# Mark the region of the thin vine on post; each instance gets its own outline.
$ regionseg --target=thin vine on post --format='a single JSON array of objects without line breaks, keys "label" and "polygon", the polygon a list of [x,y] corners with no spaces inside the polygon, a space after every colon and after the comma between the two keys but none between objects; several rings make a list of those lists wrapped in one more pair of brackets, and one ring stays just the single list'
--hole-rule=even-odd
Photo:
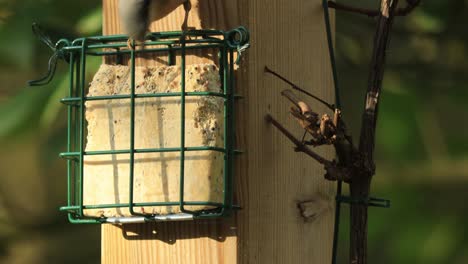
[{"label": "thin vine on post", "polygon": [[[386,53],[390,38],[390,33],[395,17],[408,15],[420,4],[421,0],[405,0],[406,4],[402,7],[398,6],[398,0],[381,0],[380,11],[354,7],[330,1],[324,1],[324,7],[344,11],[351,12],[377,18],[377,27],[374,39],[373,50],[366,95],[364,99],[360,137],[358,146],[354,144],[352,138],[348,133],[345,122],[342,118],[340,108],[328,103],[307,92],[277,73],[265,66],[265,71],[279,78],[289,84],[293,89],[310,96],[328,107],[333,113],[332,118],[327,114],[320,115],[316,112],[304,101],[300,99],[289,89],[282,91],[282,95],[292,102],[291,114],[312,138],[308,140],[300,139],[296,137],[270,115],[266,115],[266,119],[291,141],[295,144],[295,151],[305,153],[324,166],[325,172],[325,179],[332,181],[341,181],[350,185],[350,197],[348,201],[351,205],[350,254],[349,264],[367,264],[367,241],[368,219],[368,206],[373,205],[376,200],[370,196],[371,181],[376,169],[374,158],[376,122],[377,124],[379,103],[381,99],[382,82],[384,74]],[[338,160],[329,160],[321,156],[308,146],[317,147],[324,145],[334,145]],[[332,60],[334,55],[330,52]]]}]

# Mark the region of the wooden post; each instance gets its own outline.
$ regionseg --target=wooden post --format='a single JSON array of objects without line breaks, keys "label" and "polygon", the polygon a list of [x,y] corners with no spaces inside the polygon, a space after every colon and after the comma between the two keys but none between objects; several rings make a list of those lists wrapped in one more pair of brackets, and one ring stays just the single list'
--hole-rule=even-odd
[{"label": "wooden post", "polygon": [[[236,200],[243,208],[233,218],[206,221],[172,222],[116,226],[107,224],[102,226],[102,263],[199,263],[206,264],[229,263],[330,263],[331,259],[334,218],[334,184],[324,181],[322,168],[303,154],[295,153],[290,142],[263,120],[266,113],[272,114],[298,135],[303,132],[288,114],[289,104],[280,95],[281,90],[288,87],[263,71],[266,64],[316,95],[330,102],[334,98],[321,0],[192,0],[192,11],[190,15],[189,26],[200,28],[230,29],[240,25],[246,26],[251,32],[251,46],[237,72],[237,91],[246,98],[237,103],[237,146],[246,152],[237,159],[235,168]],[[117,9],[117,0],[103,0],[104,14],[104,34],[121,33]],[[183,19],[183,8],[181,6],[167,17],[152,24],[152,31],[179,30]],[[313,221],[306,221],[299,213],[298,202],[312,200],[319,204]],[[324,147],[319,153],[329,157],[333,155],[332,148]],[[207,59],[198,57],[190,59],[192,63]],[[327,110],[313,102],[314,109]]]}]

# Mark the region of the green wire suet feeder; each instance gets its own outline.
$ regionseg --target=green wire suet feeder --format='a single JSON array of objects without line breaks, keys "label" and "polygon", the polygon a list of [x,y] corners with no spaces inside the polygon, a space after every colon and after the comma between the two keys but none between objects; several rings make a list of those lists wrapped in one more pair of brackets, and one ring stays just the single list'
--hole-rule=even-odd
[{"label": "green wire suet feeder", "polygon": [[[127,48],[127,36],[119,35],[80,38],[73,41],[59,40],[55,46],[36,26],[35,33],[55,51],[49,62],[49,74],[41,80],[30,82],[31,86],[49,83],[55,70],[56,61],[60,58],[69,62],[70,79],[68,96],[60,101],[67,106],[68,123],[67,150],[59,155],[67,160],[68,193],[66,206],[61,207],[72,223],[133,223],[151,221],[168,221],[229,216],[239,206],[233,205],[233,163],[235,155],[241,152],[234,148],[235,135],[234,112],[236,96],[234,89],[234,68],[243,52],[249,45],[249,33],[243,26],[230,31],[208,30],[193,30],[185,32],[159,32],[148,34],[146,42],[134,49]],[[116,65],[103,65],[91,82],[86,78],[87,59],[91,55],[115,61]],[[166,65],[154,67],[136,67],[136,58],[141,54],[155,56]],[[186,65],[186,57],[192,54],[200,55],[202,50],[212,53],[211,63]],[[129,60],[129,66],[120,65],[125,60]]]}]

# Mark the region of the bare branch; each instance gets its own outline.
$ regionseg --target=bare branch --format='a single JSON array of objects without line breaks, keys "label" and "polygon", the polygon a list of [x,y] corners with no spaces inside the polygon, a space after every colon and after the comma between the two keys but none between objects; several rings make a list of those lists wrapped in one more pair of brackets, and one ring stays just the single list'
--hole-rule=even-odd
[{"label": "bare branch", "polygon": [[290,101],[298,108],[300,109],[302,113],[311,112],[311,108],[303,101],[298,98],[291,90],[287,89],[281,92],[281,95],[285,97]]},{"label": "bare branch", "polygon": [[304,115],[298,108],[292,107],[291,106],[290,112],[293,117],[298,121],[299,125],[315,138],[317,138],[321,137],[319,128],[318,123],[319,118],[317,113],[312,112],[306,112]]},{"label": "bare branch", "polygon": [[328,7],[337,10],[350,12],[365,15],[371,17],[375,17],[379,15],[380,15],[380,11],[376,10],[365,9],[363,8],[359,8],[347,5],[337,3],[333,1],[328,1]]},{"label": "bare branch", "polygon": [[326,171],[325,178],[328,180],[333,181],[340,180],[346,182],[346,183],[350,183],[352,178],[352,174],[350,169],[346,167],[341,167],[336,164],[336,162],[334,162],[330,165],[326,165],[324,166]]},{"label": "bare branch", "polygon": [[[379,10],[374,10],[356,7],[351,6],[334,2],[335,1],[328,1],[328,7],[337,10],[355,13],[368,16],[369,17],[376,17],[382,14]],[[405,16],[412,12],[421,2],[421,0],[406,0],[406,5],[405,7],[396,9],[394,16]]]},{"label": "bare branch", "polygon": [[292,142],[296,145],[296,146],[295,150],[299,152],[303,152],[311,157],[320,163],[320,164],[327,165],[331,166],[333,164],[332,161],[329,161],[310,149],[306,146],[290,132],[285,128],[269,114],[267,114],[265,118],[267,122],[268,122],[275,126],[281,132]]},{"label": "bare branch", "polygon": [[291,86],[292,88],[305,94],[313,98],[321,103],[326,106],[333,111],[336,109],[335,105],[329,103],[310,93],[302,89],[298,86],[279,74],[265,66],[264,71],[265,69],[265,72],[269,73],[275,76]]},{"label": "bare branch", "polygon": [[343,120],[341,118],[341,112],[339,109],[335,109],[334,115],[332,120],[328,115],[324,114],[320,119],[316,112],[313,112],[308,104],[301,100],[290,90],[286,89],[280,93],[293,103],[295,107],[291,107],[290,113],[307,132],[312,135],[313,139],[309,141],[303,142],[307,145],[318,146],[328,144],[326,145],[334,144],[343,139],[349,142],[350,145],[354,148],[351,137],[346,134],[346,127]]},{"label": "bare branch", "polygon": [[[319,115],[311,110],[311,107],[306,103],[297,98],[292,91],[287,89],[287,90],[282,91],[282,95],[289,99],[296,107],[291,107],[291,113],[297,120],[301,126],[303,128],[312,135],[314,139],[310,141],[308,145],[318,146],[319,145],[332,144],[336,141],[337,135],[337,131],[336,127],[333,123],[330,118],[327,114],[323,114],[319,120]],[[339,110],[335,109],[335,113],[339,113]]]},{"label": "bare branch", "polygon": [[266,121],[274,125],[281,132],[292,142],[296,145],[295,151],[302,152],[308,155],[317,161],[321,164],[323,164],[326,171],[325,178],[332,181],[341,180],[347,182],[351,181],[351,174],[349,169],[343,167],[339,167],[335,161],[331,161],[324,158],[309,148],[293,135],[269,114],[265,116]]},{"label": "bare branch", "polygon": [[374,45],[371,64],[365,101],[364,110],[362,115],[360,141],[359,144],[359,151],[362,155],[365,168],[369,173],[373,174],[375,170],[374,156],[375,140],[375,132],[380,98],[379,95],[381,94],[383,77],[385,69],[386,52],[389,44],[390,33],[394,20],[394,16],[397,10],[397,0],[390,1],[388,0],[382,0],[382,8],[381,13],[386,15],[380,16],[377,27],[374,39]]},{"label": "bare branch", "polygon": [[[375,173],[374,151],[375,147],[375,132],[378,113],[379,101],[379,94],[381,94],[382,84],[385,67],[386,52],[389,44],[391,30],[397,10],[398,0],[381,0],[381,13],[378,17],[377,29],[374,38],[374,43],[367,90],[361,124],[361,131],[359,145],[359,156],[357,160],[358,165],[358,174],[353,175],[350,185],[350,193],[352,198],[363,198],[367,199],[369,196],[372,178]],[[363,264],[367,264],[367,222],[368,218],[367,205],[359,204],[351,204],[350,263]]]}]

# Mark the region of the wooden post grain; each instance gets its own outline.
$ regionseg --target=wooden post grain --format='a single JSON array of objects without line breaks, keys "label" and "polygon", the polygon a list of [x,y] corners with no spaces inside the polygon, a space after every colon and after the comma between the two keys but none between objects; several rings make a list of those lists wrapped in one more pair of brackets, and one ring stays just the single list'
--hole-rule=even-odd
[{"label": "wooden post grain", "polygon": [[[268,112],[278,118],[295,133],[301,135],[301,131],[288,114],[289,103],[280,96],[281,90],[286,87],[278,80],[263,72],[265,65],[271,66],[312,93],[330,102],[334,98],[321,0],[192,0],[192,10],[188,25],[200,28],[230,29],[244,24],[251,32],[251,47],[246,53],[236,74],[237,92],[245,97],[237,103],[237,114],[236,144],[238,148],[244,150],[244,154],[237,158],[235,169],[236,201],[243,208],[232,218],[206,221],[172,222],[116,226],[107,224],[102,226],[102,263],[176,263],[199,264],[239,263],[330,263],[333,231],[334,184],[324,180],[322,167],[303,154],[294,152],[292,144],[263,119]],[[104,20],[104,34],[116,34],[121,32],[117,9],[117,0],[103,0]],[[183,19],[183,8],[180,7],[167,17],[152,24],[151,31],[179,30]],[[312,200],[321,205],[311,222],[301,216],[297,207],[298,203]],[[187,63],[205,62],[209,56],[193,56]],[[333,156],[332,149],[326,147],[318,152],[327,157]],[[325,108],[313,102],[314,108],[327,112]],[[152,61],[141,63],[158,64]]]}]

